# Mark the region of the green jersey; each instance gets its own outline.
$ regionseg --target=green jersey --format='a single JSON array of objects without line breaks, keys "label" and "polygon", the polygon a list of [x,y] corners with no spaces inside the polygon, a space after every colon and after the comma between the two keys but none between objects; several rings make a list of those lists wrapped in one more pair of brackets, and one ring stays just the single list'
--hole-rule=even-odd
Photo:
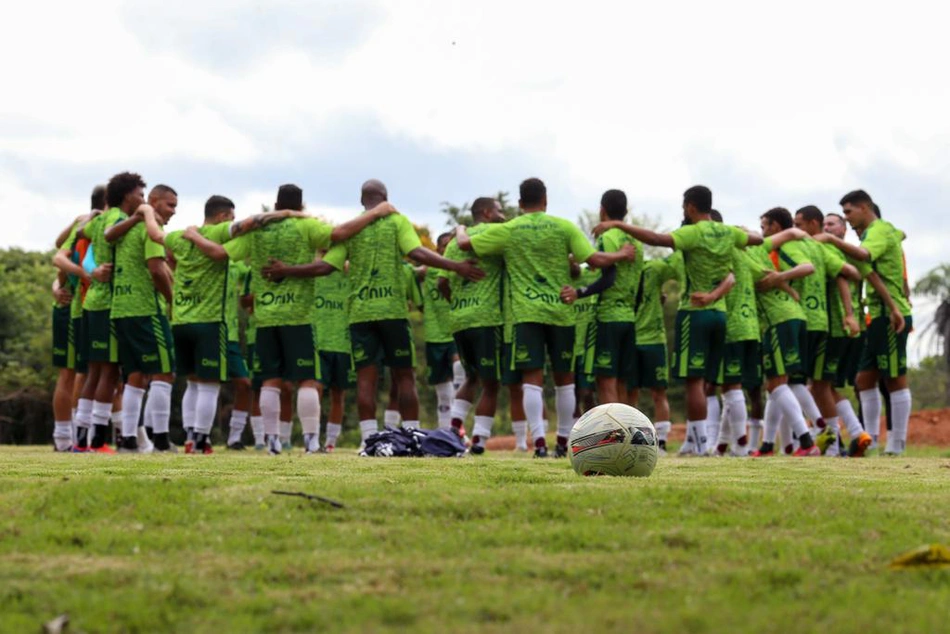
[{"label": "green jersey", "polygon": [[[166,235],[165,241],[166,249],[176,261],[173,295],[174,302],[172,316],[172,325],[204,323],[220,323],[226,321],[229,297],[228,288],[228,261],[214,261],[205,255],[197,246],[183,237],[183,231],[174,231]],[[230,222],[224,222],[214,225],[204,225],[197,230],[203,237],[214,243],[223,244],[230,239]]]},{"label": "green jersey", "polygon": [[560,301],[561,287],[571,284],[568,255],[573,253],[576,263],[586,262],[595,251],[583,233],[570,221],[548,215],[542,212],[530,212],[504,223],[494,224],[471,238],[473,250],[478,256],[504,255],[508,279],[511,283],[512,313],[514,323],[537,323],[559,326],[574,326],[575,318],[573,307]]},{"label": "green jersey", "polygon": [[[246,328],[245,341],[247,345],[256,345],[257,317],[252,309],[248,315]],[[252,284],[253,274],[249,266],[241,262],[246,269],[243,273],[243,286],[239,293],[240,297],[251,295],[252,291],[251,288]]]},{"label": "green jersey", "polygon": [[350,261],[349,276],[350,288],[347,311],[350,324],[395,319],[408,319],[407,295],[409,290],[405,273],[403,256],[422,245],[412,225],[406,217],[399,214],[392,214],[373,222],[356,235],[343,243],[335,245],[325,256],[324,260],[341,271],[346,260]]},{"label": "green jersey", "polygon": [[807,330],[813,332],[828,332],[829,327],[827,299],[828,295],[827,278],[834,279],[841,271],[845,261],[839,256],[833,256],[814,240],[806,239],[786,243],[778,250],[780,270],[785,271],[804,263],[811,263],[816,270],[812,274],[793,281],[791,286],[799,293],[806,317]]},{"label": "green jersey", "polygon": [[[114,207],[92,219],[82,231],[90,241],[90,248],[92,248],[96,267],[114,262],[114,246],[105,240],[105,230],[120,221],[129,217],[120,209]],[[87,292],[83,308],[90,311],[110,310],[112,302],[112,290],[114,282],[100,282],[93,280]]]},{"label": "green jersey", "polygon": [[247,278],[251,269],[243,262],[229,262],[227,278],[227,296],[225,308],[225,317],[228,333],[228,342],[240,342],[240,328],[239,313],[240,299],[247,284]]},{"label": "green jersey", "polygon": [[291,218],[271,224],[227,242],[225,247],[231,259],[238,261],[249,259],[252,272],[251,290],[254,295],[254,310],[257,327],[309,325],[311,321],[314,287],[312,278],[287,278],[278,282],[266,280],[259,273],[268,264],[270,259],[276,259],[288,265],[308,264],[312,262],[316,251],[330,247],[331,226],[313,218]]},{"label": "green jersey", "polygon": [[[836,281],[830,280],[828,288],[828,299],[829,333],[831,337],[840,338],[849,336],[843,325],[845,313],[843,300],[838,289]],[[850,292],[853,312],[858,320],[859,284],[848,279],[848,287]],[[818,243],[826,251],[829,259],[838,259],[850,263],[848,258],[832,244]]]},{"label": "green jersey", "polygon": [[351,346],[346,306],[350,290],[348,276],[342,271],[337,271],[329,275],[315,278],[314,287],[313,322],[316,326],[317,346],[320,351],[351,354]]},{"label": "green jersey", "polygon": [[408,262],[403,261],[402,272],[406,288],[407,297],[407,301],[412,304],[414,310],[421,310],[424,302],[422,291],[422,286],[420,282],[414,266]]},{"label": "green jersey", "polygon": [[[70,318],[80,318],[82,315],[83,303],[83,294],[80,280],[77,276],[71,275],[67,275],[67,281],[73,295],[70,304]],[[76,263],[82,268],[83,264],[80,260],[79,255],[75,250],[78,238],[78,232],[79,222],[73,224],[73,226],[66,240],[62,245],[62,249],[68,249],[72,256],[72,261]]]},{"label": "green jersey", "polygon": [[596,310],[597,321],[602,323],[617,322],[635,322],[635,303],[643,266],[643,246],[638,242],[620,229],[614,228],[605,232],[598,240],[598,250],[608,253],[616,252],[629,243],[636,248],[636,259],[632,261],[623,261],[616,264],[616,277],[613,285],[601,293]]},{"label": "green jersey", "polygon": [[[759,311],[759,321],[761,330],[792,320],[805,320],[805,314],[800,304],[784,291],[779,289],[773,289],[763,292],[757,292],[756,298]],[[763,278],[769,272],[774,272],[775,268],[770,255],[770,250],[764,246],[754,246],[740,252],[740,256],[745,260],[748,268],[756,282]]]},{"label": "green jersey", "polygon": [[748,261],[741,249],[733,249],[733,272],[735,279],[735,285],[726,297],[727,312],[726,335],[726,343],[731,343],[743,341],[759,341],[761,337],[760,326],[758,320],[753,274]]},{"label": "green jersey", "polygon": [[712,292],[728,275],[731,269],[733,248],[743,248],[748,242],[748,234],[739,228],[712,221],[700,221],[700,222],[682,227],[672,232],[674,249],[683,252],[685,275],[685,285],[682,289],[679,310],[691,311],[700,310],[709,310],[726,311],[726,302],[724,297],[705,307],[698,307],[691,304],[690,297],[693,292]]},{"label": "green jersey", "polygon": [[164,260],[165,250],[163,246],[151,240],[148,236],[145,223],[138,223],[117,242],[115,249],[115,259],[113,275],[113,295],[110,315],[112,319],[152,316],[163,313],[167,309],[165,301],[155,287],[148,265],[149,260],[156,259]]},{"label": "green jersey", "polygon": [[637,296],[636,317],[636,345],[654,345],[667,343],[664,312],[664,306],[662,300],[662,289],[666,281],[677,277],[677,268],[674,262],[674,256],[664,259],[653,259],[644,263]]},{"label": "green jersey", "polygon": [[[585,354],[589,344],[588,340],[589,328],[596,316],[599,296],[595,294],[584,298],[577,299],[573,304],[576,322],[574,353],[575,357]],[[574,282],[582,287],[589,286],[598,280],[602,273],[585,267],[582,271],[579,279]]]},{"label": "green jersey", "polygon": [[[868,226],[861,238],[861,246],[870,253],[870,261],[861,263],[860,271],[865,278],[873,271],[877,273],[904,317],[911,315],[911,306],[904,292],[905,266],[902,243],[904,234],[884,220],[877,220]],[[868,284],[867,293],[867,302],[871,319],[888,314],[887,306],[874,288]]]},{"label": "green jersey", "polygon": [[423,289],[423,310],[424,342],[429,343],[446,343],[454,341],[450,326],[450,304],[441,293],[438,287],[438,279],[445,273],[439,269],[428,266],[422,283]]},{"label": "green jersey", "polygon": [[[454,273],[440,272],[450,281],[451,297],[450,328],[453,333],[470,328],[501,326],[504,322],[502,311],[502,286],[505,267],[503,258],[490,256],[479,259],[479,266],[485,273],[485,278],[477,282],[472,282]],[[445,258],[455,261],[465,261],[470,257],[458,247],[456,240],[452,240],[446,248]],[[469,236],[478,235],[490,225],[483,223],[469,228]]]}]

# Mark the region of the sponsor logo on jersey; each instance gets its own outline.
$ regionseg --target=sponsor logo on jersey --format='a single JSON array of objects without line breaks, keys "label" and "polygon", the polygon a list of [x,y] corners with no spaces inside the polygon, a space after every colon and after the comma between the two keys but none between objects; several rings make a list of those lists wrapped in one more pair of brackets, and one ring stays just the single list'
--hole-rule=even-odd
[{"label": "sponsor logo on jersey", "polygon": [[149,363],[158,362],[159,358],[158,354],[146,354],[141,356],[141,361],[144,363]]},{"label": "sponsor logo on jersey", "polygon": [[296,363],[297,367],[314,367],[315,364],[313,359],[308,359],[298,358]]},{"label": "sponsor logo on jersey", "polygon": [[476,297],[472,298],[459,298],[453,299],[451,306],[451,310],[461,310],[465,309],[476,308],[480,306],[480,299]]},{"label": "sponsor logo on jersey", "polygon": [[296,293],[292,292],[280,293],[275,293],[271,291],[267,291],[262,294],[257,302],[262,306],[269,306],[274,305],[279,306],[296,303]]},{"label": "sponsor logo on jersey", "polygon": [[523,345],[519,345],[515,352],[515,357],[516,361],[527,361],[530,356],[527,346]]},{"label": "sponsor logo on jersey", "polygon": [[201,295],[195,294],[194,295],[182,293],[181,291],[175,295],[175,306],[180,307],[185,307],[194,306],[202,303],[203,299]]},{"label": "sponsor logo on jersey", "polygon": [[133,289],[132,284],[114,285],[113,291],[114,295],[118,297],[128,296],[133,294]]},{"label": "sponsor logo on jersey", "polygon": [[376,299],[391,298],[395,297],[394,289],[392,286],[380,287],[362,286],[359,290],[357,294],[358,299],[363,300],[371,300]]},{"label": "sponsor logo on jersey", "polygon": [[540,301],[541,303],[554,305],[561,304],[560,295],[556,293],[546,293],[537,289],[528,287],[523,293],[524,297],[530,301]]},{"label": "sponsor logo on jersey", "polygon": [[318,296],[315,298],[314,305],[316,309],[339,310],[344,310],[345,306],[343,301],[333,300]]},{"label": "sponsor logo on jersey", "polygon": [[201,361],[202,367],[212,367],[216,368],[220,366],[219,361],[210,359],[204,358]]},{"label": "sponsor logo on jersey", "polygon": [[689,363],[690,367],[695,368],[700,368],[704,367],[705,363],[705,354],[702,352],[697,352],[690,356]]},{"label": "sponsor logo on jersey", "polygon": [[397,349],[394,353],[396,357],[408,357],[411,355],[411,351],[407,349]]}]

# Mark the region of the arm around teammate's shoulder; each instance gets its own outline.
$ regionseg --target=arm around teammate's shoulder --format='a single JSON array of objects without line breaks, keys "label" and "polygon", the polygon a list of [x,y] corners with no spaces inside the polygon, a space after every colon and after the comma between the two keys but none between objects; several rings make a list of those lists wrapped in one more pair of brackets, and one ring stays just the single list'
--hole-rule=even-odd
[{"label": "arm around teammate's shoulder", "polygon": [[670,248],[674,248],[674,240],[672,234],[661,233],[650,230],[643,227],[638,227],[621,221],[613,220],[609,220],[599,224],[592,229],[592,233],[597,237],[610,229],[615,228],[623,231],[635,239],[652,246],[657,246]]}]

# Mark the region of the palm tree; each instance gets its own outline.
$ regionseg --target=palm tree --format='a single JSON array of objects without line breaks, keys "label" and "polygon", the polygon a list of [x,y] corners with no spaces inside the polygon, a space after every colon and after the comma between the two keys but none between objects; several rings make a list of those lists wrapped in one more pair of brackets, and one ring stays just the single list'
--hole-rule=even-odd
[{"label": "palm tree", "polygon": [[[942,355],[946,367],[950,367],[950,264],[942,264],[929,271],[924,277],[918,280],[913,289],[914,294],[924,297],[934,298],[940,302],[935,311],[932,320],[924,327],[921,334],[934,350],[942,345]],[[950,382],[947,382],[945,401],[950,404]]]}]

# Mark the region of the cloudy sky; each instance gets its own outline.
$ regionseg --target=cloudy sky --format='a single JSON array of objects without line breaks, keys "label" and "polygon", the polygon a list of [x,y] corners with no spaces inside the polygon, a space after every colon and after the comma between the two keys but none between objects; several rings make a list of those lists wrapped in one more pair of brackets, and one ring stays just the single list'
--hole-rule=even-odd
[{"label": "cloudy sky", "polygon": [[200,222],[202,201],[215,192],[235,199],[242,215],[273,201],[277,184],[294,181],[304,187],[308,207],[336,220],[357,212],[359,184],[371,176],[388,182],[392,199],[412,220],[442,229],[441,201],[461,202],[502,190],[515,193],[520,179],[538,175],[548,183],[551,212],[573,219],[583,208],[595,208],[604,188],[626,189],[634,210],[671,227],[678,223],[681,191],[695,182],[713,187],[716,205],[732,223],[756,226],[759,214],[775,205],[795,208],[812,203],[831,211],[842,192],[866,187],[890,219],[910,233],[909,268],[913,278],[945,259],[950,223],[944,210],[950,208],[950,87],[945,80],[945,26],[929,2],[905,1],[899,5],[858,2],[683,2],[648,3],[507,1],[397,1],[193,0],[189,2],[94,0],[78,3],[37,1],[5,8],[0,47],[3,97],[0,101],[0,202],[5,226],[0,245],[46,249],[61,226],[88,207],[89,189],[119,170],[139,170],[150,184],[167,182],[183,195],[176,227]]}]

